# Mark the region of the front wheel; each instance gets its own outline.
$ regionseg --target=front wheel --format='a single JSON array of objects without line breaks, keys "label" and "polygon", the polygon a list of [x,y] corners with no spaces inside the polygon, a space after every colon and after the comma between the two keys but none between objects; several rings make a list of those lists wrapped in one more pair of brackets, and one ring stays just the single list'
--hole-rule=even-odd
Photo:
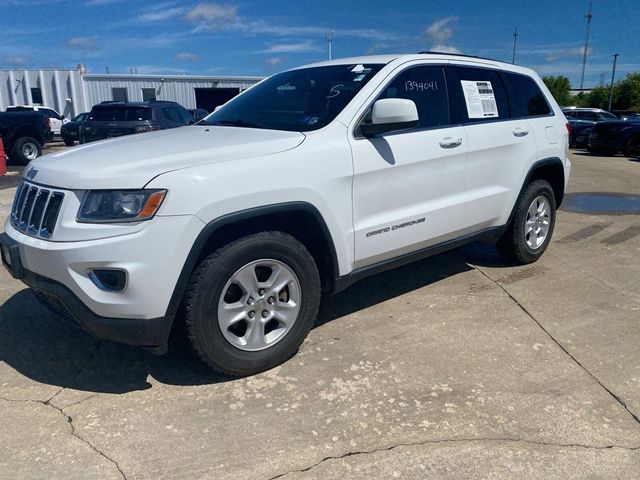
[{"label": "front wheel", "polygon": [[73,139],[69,138],[67,138],[63,137],[64,144],[67,146],[73,146],[75,142]]},{"label": "front wheel", "polygon": [[230,375],[251,375],[277,366],[294,355],[313,325],[320,301],[320,278],[314,259],[303,245],[293,237],[283,232],[262,232],[231,242],[205,258],[193,273],[183,301],[183,310],[190,342],[201,359],[214,369]]},{"label": "front wheel", "polygon": [[544,252],[550,242],[555,225],[556,209],[556,202],[553,190],[548,182],[544,180],[537,180],[528,185],[526,189],[517,202],[512,220],[496,245],[499,254],[507,260],[521,264],[527,264],[536,261]]}]

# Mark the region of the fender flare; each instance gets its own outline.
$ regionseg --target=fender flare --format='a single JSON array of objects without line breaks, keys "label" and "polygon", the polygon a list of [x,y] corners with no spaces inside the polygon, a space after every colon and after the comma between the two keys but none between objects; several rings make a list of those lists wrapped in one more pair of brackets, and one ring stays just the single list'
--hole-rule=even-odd
[{"label": "fender flare", "polygon": [[313,205],[307,202],[295,201],[255,207],[223,215],[206,224],[196,238],[185,261],[173,292],[165,316],[174,318],[178,311],[185,289],[201,255],[203,250],[211,236],[224,227],[231,224],[271,214],[279,214],[293,212],[302,212],[311,214],[320,226],[325,242],[330,247],[329,259],[333,273],[327,277],[333,279],[339,271],[337,255],[333,239],[325,221],[318,209]]}]

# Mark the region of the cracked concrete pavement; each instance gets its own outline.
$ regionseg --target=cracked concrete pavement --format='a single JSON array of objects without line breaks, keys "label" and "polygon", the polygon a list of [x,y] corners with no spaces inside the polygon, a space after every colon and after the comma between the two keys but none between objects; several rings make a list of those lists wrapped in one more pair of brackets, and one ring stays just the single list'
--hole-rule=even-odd
[{"label": "cracked concrete pavement", "polygon": [[[250,378],[232,379],[210,372],[181,347],[162,357],[117,344],[98,341],[50,316],[21,284],[0,273],[0,477],[85,479],[226,478],[270,479],[327,478],[635,478],[640,470],[640,235],[632,235],[640,224],[639,215],[611,216],[559,212],[553,244],[537,264],[520,267],[505,266],[490,247],[476,244],[362,281],[339,295],[324,299],[317,324],[296,357],[279,368]],[[604,191],[637,193],[640,163],[621,158],[598,158],[575,152],[570,191]],[[14,189],[0,190],[0,218],[6,216]]]}]

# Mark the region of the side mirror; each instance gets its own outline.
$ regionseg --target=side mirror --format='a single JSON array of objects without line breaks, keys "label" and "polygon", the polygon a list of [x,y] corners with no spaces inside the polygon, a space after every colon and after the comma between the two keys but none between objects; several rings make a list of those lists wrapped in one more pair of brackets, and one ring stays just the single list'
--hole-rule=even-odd
[{"label": "side mirror", "polygon": [[362,133],[365,137],[372,137],[376,135],[389,132],[414,128],[418,125],[419,118],[416,106],[414,102],[408,99],[390,98],[377,100],[373,106],[371,116],[371,123],[361,124],[360,129]]},{"label": "side mirror", "polygon": [[61,120],[65,120],[66,119],[65,115],[61,115]]}]

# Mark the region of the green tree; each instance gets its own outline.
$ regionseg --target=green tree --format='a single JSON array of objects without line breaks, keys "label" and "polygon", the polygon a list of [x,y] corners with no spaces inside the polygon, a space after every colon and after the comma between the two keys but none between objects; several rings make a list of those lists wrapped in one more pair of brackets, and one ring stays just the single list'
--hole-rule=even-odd
[{"label": "green tree", "polygon": [[559,105],[564,106],[572,105],[573,101],[570,93],[571,85],[569,79],[564,76],[544,76],[543,80],[546,85]]},{"label": "green tree", "polygon": [[603,85],[599,85],[591,90],[591,92],[585,95],[585,104],[580,106],[595,108],[608,109],[609,91],[609,87]]},{"label": "green tree", "polygon": [[613,91],[613,109],[630,110],[640,111],[640,73],[636,72],[628,74],[626,78],[615,83]]}]

